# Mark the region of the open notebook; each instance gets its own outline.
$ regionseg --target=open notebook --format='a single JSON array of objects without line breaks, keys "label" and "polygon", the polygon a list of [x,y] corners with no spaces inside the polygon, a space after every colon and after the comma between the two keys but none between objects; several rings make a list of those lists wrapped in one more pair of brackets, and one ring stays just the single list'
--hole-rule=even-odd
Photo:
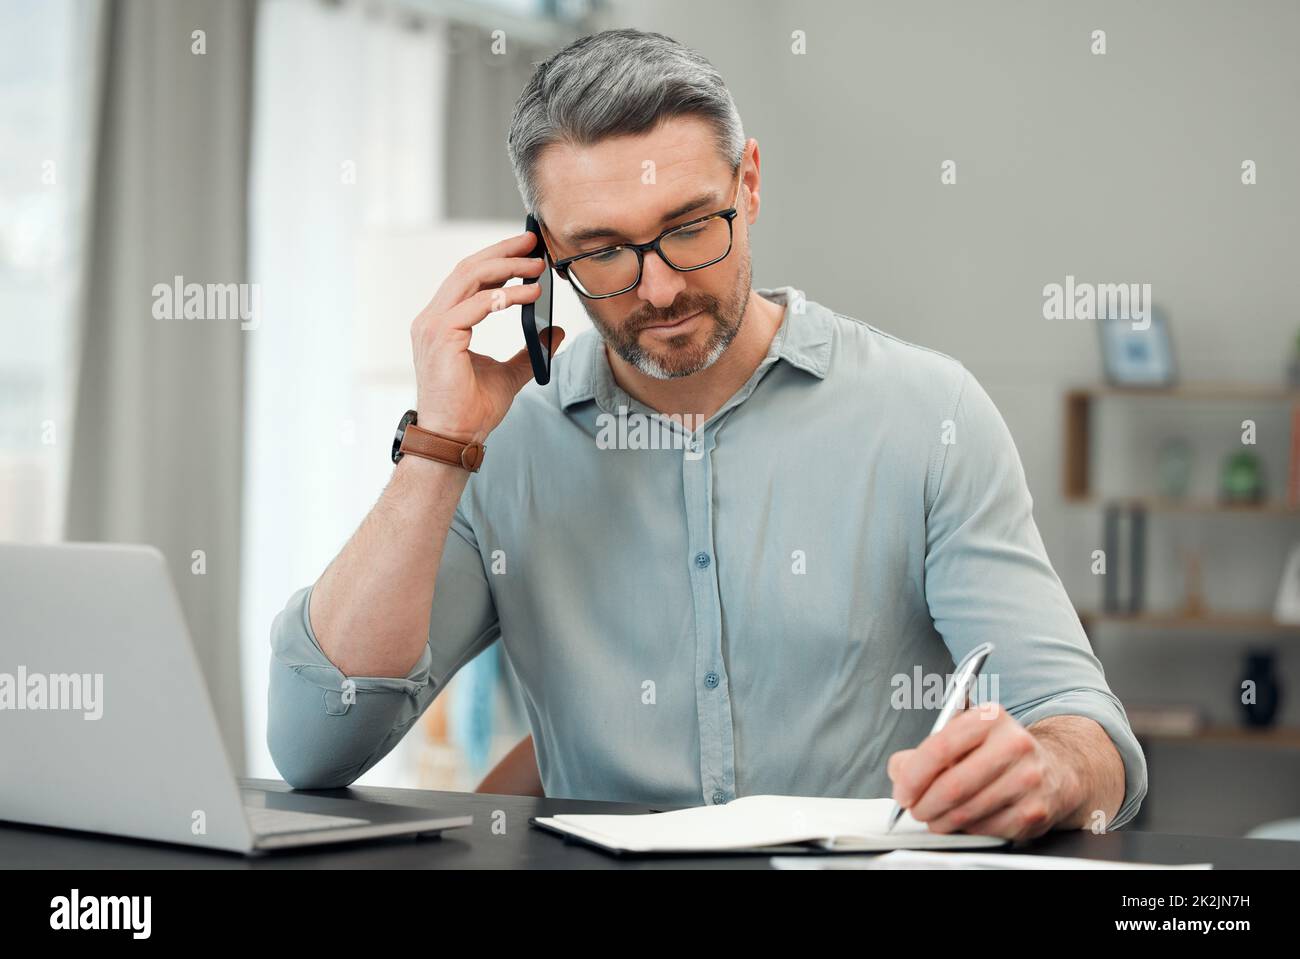
[{"label": "open notebook", "polygon": [[529,819],[537,826],[567,835],[615,853],[686,853],[744,851],[770,851],[777,847],[801,844],[818,850],[853,851],[885,851],[897,849],[958,849],[1002,846],[1006,841],[997,837],[933,833],[905,812],[891,832],[885,832],[893,803],[890,799],[863,799],[754,795],[723,804],[641,815],[567,814]]}]

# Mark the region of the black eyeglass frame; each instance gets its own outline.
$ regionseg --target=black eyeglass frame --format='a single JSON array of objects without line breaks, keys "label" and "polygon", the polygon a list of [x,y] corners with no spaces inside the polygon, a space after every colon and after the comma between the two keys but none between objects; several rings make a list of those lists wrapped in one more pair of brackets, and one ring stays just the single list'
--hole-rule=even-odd
[{"label": "black eyeglass frame", "polygon": [[[734,219],[739,209],[734,205],[726,209],[702,216],[667,229],[653,240],[642,244],[621,243],[558,260],[552,260],[552,266],[555,272],[571,284],[575,292],[587,299],[603,299],[621,295],[635,289],[640,283],[643,275],[644,255],[652,250],[658,254],[662,261],[672,269],[679,272],[690,272],[714,265],[728,256],[734,244]],[[728,246],[721,255],[705,263],[690,267],[680,267],[672,263],[660,246],[663,239],[675,232],[718,217],[725,218],[729,233]],[[607,294],[590,294],[581,289],[581,284],[570,277],[568,267],[576,261],[620,249],[630,249],[637,255],[638,267],[635,281],[624,289]],[[736,193],[737,199],[744,176],[738,179]]]}]

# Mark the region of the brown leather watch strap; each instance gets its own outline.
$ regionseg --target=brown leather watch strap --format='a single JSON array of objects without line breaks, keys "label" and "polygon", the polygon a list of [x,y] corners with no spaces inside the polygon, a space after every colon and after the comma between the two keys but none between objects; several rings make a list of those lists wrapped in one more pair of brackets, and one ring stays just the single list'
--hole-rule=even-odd
[{"label": "brown leather watch strap", "polygon": [[464,444],[439,435],[412,423],[406,426],[400,448],[402,455],[409,454],[463,468],[471,472],[478,472],[485,455],[485,446],[475,442]]}]

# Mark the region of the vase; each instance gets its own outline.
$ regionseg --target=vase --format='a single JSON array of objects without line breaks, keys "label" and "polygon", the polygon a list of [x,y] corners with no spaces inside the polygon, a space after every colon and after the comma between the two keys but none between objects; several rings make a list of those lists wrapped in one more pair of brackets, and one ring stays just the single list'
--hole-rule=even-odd
[{"label": "vase", "polygon": [[1244,697],[1247,682],[1253,683],[1254,695],[1254,703],[1243,702],[1242,707],[1246,724],[1252,727],[1261,728],[1270,726],[1274,722],[1280,705],[1282,692],[1275,670],[1275,657],[1270,653],[1252,653],[1247,656],[1246,668],[1239,688]]}]

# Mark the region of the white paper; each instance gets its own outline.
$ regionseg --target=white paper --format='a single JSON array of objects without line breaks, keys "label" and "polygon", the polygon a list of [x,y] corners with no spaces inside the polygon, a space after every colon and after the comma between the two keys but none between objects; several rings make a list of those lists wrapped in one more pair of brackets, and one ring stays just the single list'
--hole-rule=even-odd
[{"label": "white paper", "polygon": [[1166,865],[1018,854],[897,850],[880,856],[772,856],[771,865],[783,869],[1006,869],[1023,870],[1200,869],[1212,869],[1211,863]]},{"label": "white paper", "polygon": [[537,820],[608,848],[631,852],[694,852],[739,850],[820,840],[828,849],[887,850],[908,847],[941,848],[984,848],[1001,845],[1006,841],[995,837],[933,833],[905,812],[891,832],[885,832],[893,805],[891,799],[860,799],[760,795],[740,798],[724,805],[702,806],[668,812],[634,815],[562,814]]}]

